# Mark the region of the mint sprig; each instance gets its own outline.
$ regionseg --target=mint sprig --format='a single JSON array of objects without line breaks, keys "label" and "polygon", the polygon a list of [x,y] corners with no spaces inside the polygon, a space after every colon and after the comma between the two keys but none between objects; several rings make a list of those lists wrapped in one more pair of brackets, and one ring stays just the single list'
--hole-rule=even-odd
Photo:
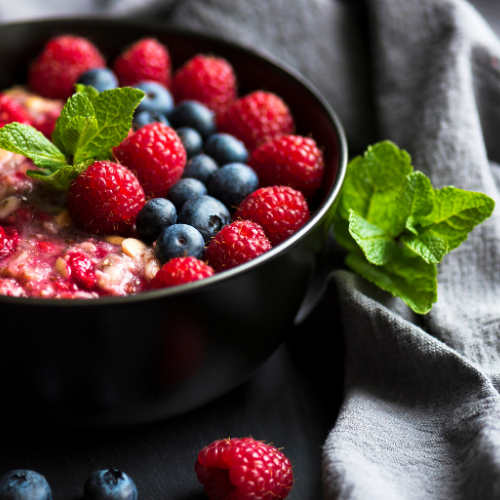
[{"label": "mint sprig", "polygon": [[435,190],[430,181],[422,172],[414,171],[409,154],[391,142],[385,141],[368,148],[364,156],[354,158],[348,165],[344,185],[341,192],[339,205],[334,222],[334,231],[338,243],[347,249],[346,265],[381,288],[399,297],[417,313],[424,314],[430,311],[437,298],[437,265],[447,253],[456,248],[466,239],[475,226],[485,221],[493,213],[494,201],[485,194],[462,190],[451,186]]},{"label": "mint sprig", "polygon": [[74,179],[96,159],[112,159],[112,147],[118,145],[127,135],[130,129],[134,111],[145,95],[141,90],[128,87],[109,90],[100,93],[92,87],[78,84],[76,88],[77,92],[66,102],[56,123],[51,142],[33,127],[16,123],[9,124],[0,129],[0,148],[23,155],[31,159],[41,170],[28,170],[27,174],[42,181],[46,187],[57,190],[67,190]]}]

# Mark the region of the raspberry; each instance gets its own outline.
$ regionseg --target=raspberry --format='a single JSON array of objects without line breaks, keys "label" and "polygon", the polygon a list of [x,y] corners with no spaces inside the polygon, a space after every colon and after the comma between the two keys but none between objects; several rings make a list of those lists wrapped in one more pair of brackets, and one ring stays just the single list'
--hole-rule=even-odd
[{"label": "raspberry", "polygon": [[74,252],[68,255],[67,264],[70,271],[70,275],[74,282],[82,288],[89,291],[93,289],[97,279],[94,271],[95,263],[88,257],[80,252]]},{"label": "raspberry", "polygon": [[115,60],[113,70],[118,79],[120,86],[131,86],[142,81],[155,81],[169,88],[171,76],[171,63],[169,54],[167,48],[156,40],[151,38],[146,38],[138,41],[131,46]]},{"label": "raspberry", "polygon": [[135,173],[147,196],[152,198],[159,197],[165,197],[169,189],[182,175],[187,159],[186,151],[180,139],[174,130],[162,123],[157,122],[144,126],[127,138],[118,146],[114,148],[114,153],[117,160]]},{"label": "raspberry", "polygon": [[8,232],[0,225],[0,261],[4,258],[13,253],[16,249],[20,241],[20,237],[17,231],[13,230]]},{"label": "raspberry", "polygon": [[277,245],[293,234],[308,221],[310,217],[307,203],[302,193],[287,186],[273,186],[261,188],[257,190],[240,203],[238,209],[233,216],[233,220],[239,218],[253,221],[259,224],[263,227],[265,233],[273,246]]},{"label": "raspberry", "polygon": [[205,105],[217,114],[224,112],[233,102],[236,98],[236,78],[232,66],[225,60],[219,57],[202,55],[200,54],[191,59],[181,68],[175,74],[172,83],[172,92],[176,102],[187,100],[192,100],[197,101]]},{"label": "raspberry", "polygon": [[248,164],[254,169],[258,176],[261,186],[286,185],[298,190],[307,196],[314,194],[315,190],[320,187],[324,171],[324,162],[322,153],[313,139],[292,135],[285,135],[262,145],[253,152]]},{"label": "raspberry", "polygon": [[201,450],[195,465],[195,471],[199,481],[203,484],[208,500],[278,500],[286,498],[292,486],[293,480],[293,474],[291,462],[284,454],[273,446],[249,437],[240,439],[236,438],[216,441]]},{"label": "raspberry", "polygon": [[74,92],[74,86],[80,76],[85,72],[94,68],[105,67],[105,60],[95,46],[88,39],[69,35],[63,35],[52,39],[48,42],[41,53],[30,68],[29,85],[32,91],[44,97],[58,99],[68,99]]},{"label": "raspberry", "polygon": [[144,192],[135,176],[126,167],[107,161],[97,161],[91,165],[75,179],[71,185],[67,195],[67,204],[71,217],[80,225],[86,229],[95,233],[126,233],[135,222],[135,218],[145,202]]},{"label": "raspberry", "polygon": [[210,266],[194,257],[176,257],[165,263],[155,276],[151,283],[153,289],[165,288],[199,280],[213,275],[214,271]]},{"label": "raspberry", "polygon": [[19,103],[7,95],[0,93],[0,128],[10,123],[14,122],[18,122],[22,124],[31,125],[31,120],[26,112]]},{"label": "raspberry", "polygon": [[245,146],[251,151],[264,143],[284,134],[291,134],[294,129],[294,121],[288,108],[281,98],[270,92],[256,91],[234,102],[224,114],[220,115],[217,122],[220,132],[227,132],[244,142]]},{"label": "raspberry", "polygon": [[251,260],[271,249],[272,247],[263,230],[260,225],[251,221],[243,220],[238,220],[220,230],[210,242],[205,253],[207,261],[214,269],[217,272],[232,268]]}]

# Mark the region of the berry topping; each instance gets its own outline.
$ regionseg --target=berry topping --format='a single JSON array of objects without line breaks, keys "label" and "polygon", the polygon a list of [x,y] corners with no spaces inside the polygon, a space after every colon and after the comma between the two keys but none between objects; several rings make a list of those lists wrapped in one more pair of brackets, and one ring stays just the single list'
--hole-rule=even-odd
[{"label": "berry topping", "polygon": [[271,249],[272,247],[261,226],[251,221],[243,220],[238,220],[223,228],[210,242],[206,250],[205,256],[207,261],[214,269],[217,272],[232,268],[251,260]]},{"label": "berry topping", "polygon": [[91,165],[73,181],[67,195],[67,203],[69,212],[73,220],[89,231],[97,233],[126,233],[135,222],[136,217],[145,202],[144,192],[137,179],[131,171],[121,165],[107,161],[97,161]]},{"label": "berry topping", "polygon": [[182,178],[194,178],[199,180],[206,185],[207,185],[209,181],[212,176],[218,169],[217,165],[212,158],[206,155],[201,154],[193,156],[188,162],[185,168]]},{"label": "berry topping", "polygon": [[15,297],[28,297],[22,286],[13,279],[4,279],[0,278],[0,295]]},{"label": "berry topping", "polygon": [[228,134],[222,133],[217,133],[210,136],[207,140],[204,146],[204,152],[211,157],[221,166],[230,163],[246,163],[248,159],[248,153],[243,142]]},{"label": "berry topping", "polygon": [[220,168],[211,178],[208,187],[209,194],[223,202],[230,210],[236,209],[241,201],[249,194],[256,190],[259,184],[259,180],[254,170],[245,164],[239,163],[231,163]]},{"label": "berry topping", "polygon": [[166,116],[173,110],[174,105],[172,96],[168,90],[162,85],[154,81],[145,81],[134,85],[134,87],[144,92],[145,96],[136,108],[136,112],[148,111],[160,114]]},{"label": "berry topping", "polygon": [[245,200],[241,202],[233,216],[234,220],[239,218],[253,221],[261,225],[273,246],[275,246],[283,241],[293,234],[308,221],[310,217],[307,203],[302,193],[289,187],[283,186],[262,187],[248,196]]},{"label": "berry topping", "polygon": [[187,224],[174,224],[164,229],[159,236],[156,242],[155,251],[156,256],[160,261],[163,264],[176,257],[188,257],[201,258],[204,250],[204,241],[203,237],[197,229]]},{"label": "berry topping", "polygon": [[92,86],[100,92],[107,90],[114,89],[118,87],[118,83],[117,79],[115,75],[110,69],[106,68],[96,68],[85,72],[79,78],[77,83],[83,84],[88,86]]},{"label": "berry topping", "polygon": [[168,117],[173,127],[177,128],[182,127],[188,127],[194,129],[205,139],[216,131],[216,126],[213,112],[205,106],[196,101],[185,101],[174,108],[172,112]]},{"label": "berry topping", "polygon": [[198,229],[207,243],[220,230],[231,222],[231,217],[229,211],[223,203],[216,199],[210,196],[200,196],[202,197],[193,198],[185,202],[181,210],[178,215],[178,222],[190,225]]},{"label": "berry topping", "polygon": [[267,142],[281,135],[293,133],[294,127],[294,121],[290,111],[282,99],[272,93],[261,91],[256,91],[234,102],[228,110],[218,118],[217,124],[220,131],[229,133],[241,140],[250,151]]},{"label": "berry topping", "polygon": [[177,217],[177,212],[173,203],[167,199],[161,198],[155,198],[147,202],[138,213],[136,221],[136,227],[138,236],[144,241],[150,243],[156,240],[162,231],[167,227],[175,224]]},{"label": "berry topping", "polygon": [[136,500],[138,496],[137,488],[133,480],[126,474],[116,469],[112,469],[102,470],[94,472],[87,480],[84,487],[84,500]]},{"label": "berry topping", "polygon": [[201,196],[207,195],[207,187],[200,181],[193,178],[183,178],[176,182],[169,191],[167,197],[174,205],[180,211],[187,200]]},{"label": "berry topping", "polygon": [[13,122],[18,122],[22,124],[31,125],[31,119],[27,113],[20,104],[10,97],[10,96],[0,93],[0,127]]},{"label": "berry topping", "polygon": [[18,232],[15,230],[11,230],[7,232],[1,225],[0,227],[0,261],[4,258],[13,253],[16,249],[19,243],[20,239]]},{"label": "berry topping", "polygon": [[82,74],[91,69],[105,67],[105,61],[96,47],[88,39],[69,35],[62,35],[49,41],[31,67],[29,77],[29,85],[32,91],[44,97],[59,99],[66,99],[74,93],[74,85]]},{"label": "berry topping", "polygon": [[167,126],[170,126],[170,124],[166,118],[166,117],[158,113],[147,111],[141,111],[143,112],[136,113],[133,119],[132,125],[135,132],[136,131],[148,124],[157,123],[162,123]]},{"label": "berry topping", "polygon": [[166,47],[154,39],[146,38],[135,43],[117,58],[114,64],[113,69],[118,79],[121,86],[131,86],[145,80],[158,82],[166,87],[170,87],[171,71],[171,66],[170,57]]},{"label": "berry topping", "polygon": [[95,265],[89,257],[80,252],[72,252],[68,257],[66,262],[72,279],[75,283],[84,289],[90,291],[94,288],[96,281],[96,276],[94,271]]},{"label": "berry topping", "polygon": [[117,160],[135,173],[147,196],[154,197],[160,197],[165,196],[170,188],[181,176],[186,163],[186,151],[175,131],[171,128],[161,123],[152,123],[141,128],[127,138],[118,146],[114,148],[114,153]]},{"label": "berry topping", "polygon": [[284,135],[260,146],[252,154],[249,164],[258,174],[261,186],[286,185],[298,190],[307,196],[314,194],[315,190],[320,187],[324,171],[324,164],[323,155],[313,139],[294,135]]},{"label": "berry topping", "polygon": [[204,262],[193,257],[179,257],[172,259],[163,266],[152,281],[152,288],[156,289],[179,285],[186,283],[195,281],[212,276],[214,272],[212,268]]},{"label": "berry topping", "polygon": [[291,462],[283,453],[272,446],[249,437],[240,439],[235,438],[216,441],[201,450],[195,465],[195,471],[199,481],[203,484],[208,500],[238,500],[242,499],[263,500],[280,500],[286,498],[293,484],[293,474]]},{"label": "berry topping", "polygon": [[9,472],[0,477],[0,498],[3,500],[52,500],[52,494],[51,489],[46,479],[39,473],[30,470],[18,469]]},{"label": "berry topping", "polygon": [[218,57],[202,55],[200,54],[189,60],[175,73],[172,84],[172,91],[177,102],[188,100],[198,101],[202,103],[217,114],[225,111],[236,98],[236,79],[232,66],[225,60]]},{"label": "berry topping", "polygon": [[200,153],[203,146],[203,140],[201,136],[195,129],[187,127],[180,127],[176,129],[177,133],[186,150],[187,156],[188,159]]}]

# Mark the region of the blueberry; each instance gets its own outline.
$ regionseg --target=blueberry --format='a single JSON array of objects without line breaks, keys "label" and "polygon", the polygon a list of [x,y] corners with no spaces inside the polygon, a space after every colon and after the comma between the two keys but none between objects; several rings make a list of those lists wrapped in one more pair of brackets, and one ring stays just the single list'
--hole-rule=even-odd
[{"label": "blueberry", "polygon": [[30,470],[18,469],[9,472],[0,477],[0,498],[3,500],[52,500],[52,494],[51,489],[46,479],[39,473]]},{"label": "blueberry", "polygon": [[203,144],[203,140],[201,136],[195,129],[187,127],[179,127],[176,131],[186,151],[188,159],[195,155],[199,154],[202,148]]},{"label": "blueberry", "polygon": [[193,198],[185,202],[178,216],[178,223],[188,224],[196,228],[202,235],[206,242],[216,235],[223,227],[231,223],[231,217],[228,210],[224,204],[218,200],[210,196],[200,196],[202,197]]},{"label": "blueberry", "polygon": [[211,157],[221,166],[231,163],[246,163],[249,156],[248,152],[243,142],[228,134],[221,133],[217,133],[210,136],[204,144],[204,152]]},{"label": "blueberry", "polygon": [[143,111],[136,114],[133,119],[132,125],[134,130],[138,130],[144,126],[149,124],[158,122],[163,123],[168,126],[170,126],[170,124],[164,115],[157,113],[149,111]]},{"label": "blueberry", "polygon": [[206,155],[201,154],[192,157],[188,162],[183,173],[182,178],[194,178],[199,180],[206,185],[208,185],[208,183],[213,174],[218,170],[218,166],[212,158]]},{"label": "blueberry", "polygon": [[157,258],[161,261],[162,265],[171,259],[177,257],[186,257],[190,256],[200,259],[203,253],[205,241],[199,231],[190,225],[184,224],[175,224],[163,230],[156,241],[155,252]]},{"label": "blueberry", "polygon": [[173,99],[169,91],[159,83],[150,81],[144,81],[134,85],[134,87],[143,91],[146,95],[137,107],[136,110],[136,114],[143,111],[149,111],[165,115],[171,112],[173,108]]},{"label": "blueberry", "polygon": [[216,131],[216,127],[214,113],[205,106],[198,102],[194,101],[185,101],[176,106],[175,108],[168,116],[168,118],[174,128],[185,127],[189,127],[194,129],[205,139]]},{"label": "blueberry", "polygon": [[104,68],[95,68],[97,69],[92,69],[82,74],[78,80],[77,84],[78,83],[86,85],[90,85],[97,89],[100,93],[106,90],[114,89],[118,87],[118,81],[114,73],[110,69]]},{"label": "blueberry", "polygon": [[142,208],[138,214],[136,220],[136,225],[137,233],[140,239],[146,242],[151,243],[156,240],[161,232],[167,227],[175,223],[177,216],[176,208],[172,202],[163,198],[156,198],[148,201]]},{"label": "blueberry", "polygon": [[133,480],[126,474],[116,469],[113,468],[94,472],[87,480],[84,487],[84,500],[136,500],[138,496],[137,488]]},{"label": "blueberry", "polygon": [[245,199],[247,195],[251,193],[257,189],[259,181],[257,175],[252,168],[247,165],[240,163],[230,163],[219,169],[211,178],[208,187],[208,191],[210,195],[220,200],[230,209],[235,208]]},{"label": "blueberry", "polygon": [[208,194],[207,193],[207,187],[200,181],[193,178],[183,178],[176,182],[168,191],[167,198],[175,205],[176,209],[180,211],[185,202],[190,199]]}]

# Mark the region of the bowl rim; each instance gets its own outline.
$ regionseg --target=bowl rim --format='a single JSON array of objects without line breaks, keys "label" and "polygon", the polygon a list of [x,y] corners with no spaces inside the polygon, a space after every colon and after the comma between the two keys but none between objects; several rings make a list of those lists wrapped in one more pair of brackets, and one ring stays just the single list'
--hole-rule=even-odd
[{"label": "bowl rim", "polygon": [[36,25],[62,27],[67,23],[87,25],[93,24],[126,26],[192,38],[221,45],[233,50],[241,51],[252,57],[289,75],[305,88],[324,109],[336,132],[338,143],[338,170],[332,186],[319,207],[305,224],[284,242],[252,260],[236,267],[201,280],[172,287],[142,292],[134,295],[103,297],[92,299],[64,299],[0,296],[0,303],[24,304],[38,306],[66,307],[70,305],[76,307],[105,307],[113,304],[122,305],[184,294],[232,279],[236,275],[247,273],[264,262],[274,260],[281,252],[298,244],[306,235],[329,211],[337,198],[343,183],[347,169],[348,149],[346,136],[339,118],[327,100],[321,93],[308,79],[287,63],[274,56],[241,43],[228,41],[214,36],[186,29],[166,26],[156,21],[101,18],[90,16],[68,17],[23,21],[1,24],[2,29]]}]

